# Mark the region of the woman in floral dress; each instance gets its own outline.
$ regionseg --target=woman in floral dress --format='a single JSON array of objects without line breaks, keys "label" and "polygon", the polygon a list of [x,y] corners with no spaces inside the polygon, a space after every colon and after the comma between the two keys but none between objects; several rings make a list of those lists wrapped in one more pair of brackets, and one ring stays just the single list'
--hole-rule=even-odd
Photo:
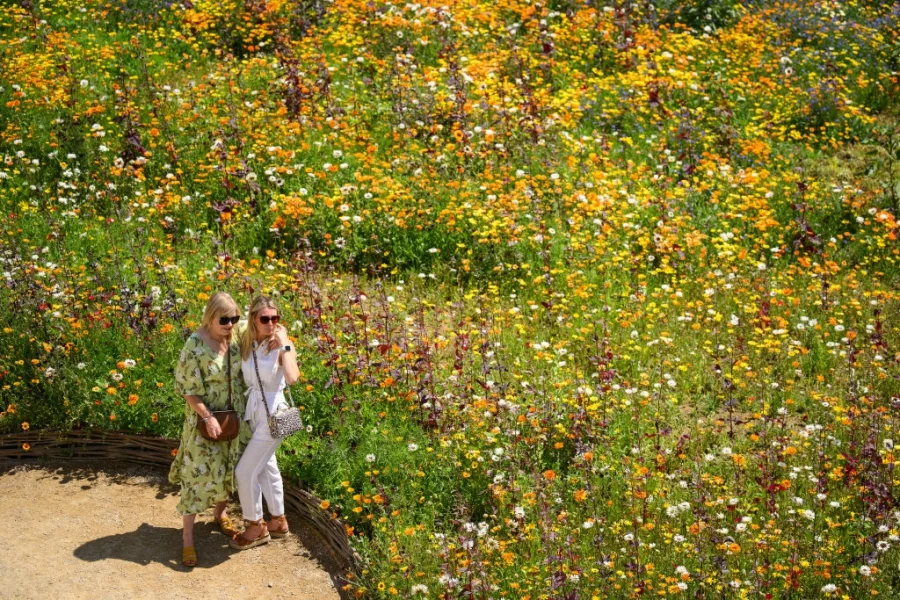
[{"label": "woman in floral dress", "polygon": [[[181,352],[175,371],[175,390],[187,400],[186,416],[178,451],[169,473],[169,480],[181,487],[181,497],[176,509],[183,517],[183,542],[182,563],[189,568],[197,565],[193,536],[193,528],[196,516],[214,505],[214,517],[222,532],[231,537],[239,533],[225,511],[228,497],[235,489],[234,468],[251,433],[244,419],[245,387],[241,374],[241,357],[236,335],[232,335],[240,315],[239,308],[230,295],[219,291],[208,300],[204,313],[202,326],[190,336]],[[231,391],[232,403],[240,418],[242,432],[236,439],[224,442],[206,440],[198,433],[198,420],[206,421],[210,435],[218,436],[222,431],[210,412],[226,409],[228,398],[228,353],[231,364]]]}]

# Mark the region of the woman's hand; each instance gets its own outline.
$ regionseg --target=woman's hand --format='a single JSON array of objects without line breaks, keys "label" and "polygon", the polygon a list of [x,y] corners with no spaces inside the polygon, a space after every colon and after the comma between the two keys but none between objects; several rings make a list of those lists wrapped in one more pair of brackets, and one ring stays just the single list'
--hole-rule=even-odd
[{"label": "woman's hand", "polygon": [[282,324],[278,324],[269,339],[268,346],[269,351],[285,346],[290,344],[290,339],[288,338],[286,329]]},{"label": "woman's hand", "polygon": [[207,431],[210,437],[215,441],[222,432],[221,427],[217,420],[211,414],[210,419],[206,420],[206,425]]}]

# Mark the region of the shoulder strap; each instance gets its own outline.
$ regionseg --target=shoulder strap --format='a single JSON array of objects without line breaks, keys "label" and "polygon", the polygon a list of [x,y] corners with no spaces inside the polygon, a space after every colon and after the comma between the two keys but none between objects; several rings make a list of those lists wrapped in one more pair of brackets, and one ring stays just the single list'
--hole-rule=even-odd
[{"label": "shoulder strap", "polygon": [[226,358],[227,368],[228,390],[228,401],[227,405],[226,410],[233,411],[232,390],[232,377],[231,354],[231,346],[230,341],[226,352],[227,360]]},{"label": "shoulder strap", "polygon": [[[263,402],[268,416],[272,416],[265,396],[265,390],[259,372],[256,352],[254,347],[252,350],[254,366],[262,397]],[[290,406],[294,405],[290,390],[290,386],[286,385],[285,386],[286,395]]]}]

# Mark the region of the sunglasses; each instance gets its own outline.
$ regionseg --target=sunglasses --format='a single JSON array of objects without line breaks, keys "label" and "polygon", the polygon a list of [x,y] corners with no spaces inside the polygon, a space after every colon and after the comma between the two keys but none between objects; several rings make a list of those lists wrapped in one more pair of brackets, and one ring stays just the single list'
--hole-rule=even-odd
[{"label": "sunglasses", "polygon": [[259,317],[260,323],[264,325],[269,324],[270,322],[274,323],[278,323],[280,319],[279,315],[269,316],[264,315]]},{"label": "sunglasses", "polygon": [[238,323],[240,316],[234,316],[230,317],[226,316],[221,316],[218,321],[219,325],[224,326],[228,325],[229,323],[233,325]]}]

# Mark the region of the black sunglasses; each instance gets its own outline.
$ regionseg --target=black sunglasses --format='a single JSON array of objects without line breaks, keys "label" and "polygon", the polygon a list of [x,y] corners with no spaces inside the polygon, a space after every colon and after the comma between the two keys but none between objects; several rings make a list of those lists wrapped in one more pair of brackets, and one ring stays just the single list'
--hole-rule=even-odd
[{"label": "black sunglasses", "polygon": [[240,319],[239,315],[230,317],[226,316],[219,317],[219,325],[224,326],[230,323],[233,325],[237,324]]},{"label": "black sunglasses", "polygon": [[280,319],[279,315],[269,316],[264,315],[259,317],[260,324],[267,325],[270,321],[273,323],[278,323]]}]

